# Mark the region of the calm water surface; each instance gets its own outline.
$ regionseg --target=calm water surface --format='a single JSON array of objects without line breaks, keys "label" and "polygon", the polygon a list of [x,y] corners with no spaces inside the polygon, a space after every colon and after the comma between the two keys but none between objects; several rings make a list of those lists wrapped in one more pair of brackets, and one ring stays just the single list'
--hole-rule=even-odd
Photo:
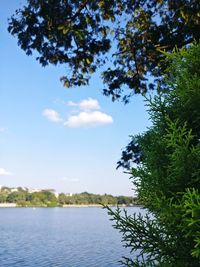
[{"label": "calm water surface", "polygon": [[[34,209],[30,208],[0,208],[0,266],[3,267],[114,267],[121,266],[118,262],[123,255],[127,255],[127,251],[122,247],[120,234],[112,228],[109,218],[106,211],[99,208],[38,208]],[[136,212],[138,208],[129,208],[130,213]]]}]

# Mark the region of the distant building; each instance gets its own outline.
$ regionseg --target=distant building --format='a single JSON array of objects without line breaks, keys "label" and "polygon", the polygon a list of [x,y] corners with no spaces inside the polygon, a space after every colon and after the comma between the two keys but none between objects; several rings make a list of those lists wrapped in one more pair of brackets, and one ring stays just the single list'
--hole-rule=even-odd
[{"label": "distant building", "polygon": [[57,199],[59,197],[59,193],[58,192],[54,192],[54,194],[56,197]]},{"label": "distant building", "polygon": [[28,190],[29,193],[40,192],[42,190],[38,189],[30,188]]},{"label": "distant building", "polygon": [[17,192],[18,190],[18,188],[10,188],[10,191],[13,192]]},{"label": "distant building", "polygon": [[69,197],[73,196],[73,193],[69,192],[71,193],[66,193],[66,196],[71,196]]}]

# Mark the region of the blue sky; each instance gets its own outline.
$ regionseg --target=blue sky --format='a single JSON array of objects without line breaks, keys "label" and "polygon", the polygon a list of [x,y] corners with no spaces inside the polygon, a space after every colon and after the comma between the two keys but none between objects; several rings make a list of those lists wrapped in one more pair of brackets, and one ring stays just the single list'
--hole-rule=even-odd
[{"label": "blue sky", "polygon": [[129,142],[129,135],[143,132],[150,123],[141,97],[137,96],[133,97],[131,103],[125,106],[122,102],[112,103],[111,99],[101,95],[103,86],[98,74],[94,75],[89,86],[80,88],[66,89],[58,79],[66,73],[67,68],[49,66],[42,68],[34,57],[28,56],[17,46],[17,40],[7,32],[7,20],[20,5],[21,1],[10,1],[2,0],[0,13],[1,19],[1,58],[0,103],[0,185],[13,186],[24,186],[36,188],[54,188],[59,192],[79,192],[86,191],[96,193],[110,193],[116,195],[133,195],[132,186],[128,175],[124,174],[122,170],[116,170],[116,163],[120,157],[122,148]]}]

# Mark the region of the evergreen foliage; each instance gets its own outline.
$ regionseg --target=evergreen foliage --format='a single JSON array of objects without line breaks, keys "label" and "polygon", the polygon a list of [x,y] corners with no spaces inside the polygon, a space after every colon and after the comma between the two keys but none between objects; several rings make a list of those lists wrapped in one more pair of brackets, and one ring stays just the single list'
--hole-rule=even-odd
[{"label": "evergreen foliage", "polygon": [[115,211],[108,208],[111,216],[115,223],[115,227],[121,231],[125,242],[125,246],[130,248],[133,253],[132,255],[138,255],[130,259],[125,258],[123,262],[127,266],[147,266],[196,267],[200,266],[200,56],[200,45],[196,44],[187,49],[183,49],[167,56],[172,62],[165,75],[165,79],[166,89],[161,91],[153,97],[146,99],[152,123],[152,127],[143,134],[133,137],[131,141],[118,164],[129,169],[139,200],[147,210],[147,216],[131,216],[126,213],[123,215],[119,209]]}]

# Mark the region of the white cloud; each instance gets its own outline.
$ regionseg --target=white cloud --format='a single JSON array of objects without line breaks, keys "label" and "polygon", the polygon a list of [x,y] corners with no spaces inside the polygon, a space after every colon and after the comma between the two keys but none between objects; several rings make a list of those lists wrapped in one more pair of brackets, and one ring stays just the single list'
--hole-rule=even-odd
[{"label": "white cloud", "polygon": [[74,107],[78,107],[80,109],[85,111],[94,110],[99,110],[100,108],[100,106],[97,100],[96,99],[88,98],[89,99],[85,99],[81,101],[78,103],[77,103],[70,101],[68,102],[68,106]]},{"label": "white cloud", "polygon": [[0,127],[0,133],[7,131],[6,130],[6,128],[4,127]]},{"label": "white cloud", "polygon": [[113,123],[113,120],[111,116],[99,111],[92,111],[88,112],[81,112],[76,115],[74,115],[70,116],[64,124],[64,125],[72,128],[85,127],[97,126],[102,125],[109,124]]},{"label": "white cloud", "polygon": [[56,111],[52,109],[45,109],[42,114],[49,120],[53,122],[57,123],[62,121],[62,119],[57,111]]},{"label": "white cloud", "polygon": [[7,171],[3,168],[0,168],[0,176],[9,176],[13,175],[11,172]]},{"label": "white cloud", "polygon": [[79,104],[72,101],[68,101],[67,104],[69,106],[73,107],[77,107],[78,105]]}]

